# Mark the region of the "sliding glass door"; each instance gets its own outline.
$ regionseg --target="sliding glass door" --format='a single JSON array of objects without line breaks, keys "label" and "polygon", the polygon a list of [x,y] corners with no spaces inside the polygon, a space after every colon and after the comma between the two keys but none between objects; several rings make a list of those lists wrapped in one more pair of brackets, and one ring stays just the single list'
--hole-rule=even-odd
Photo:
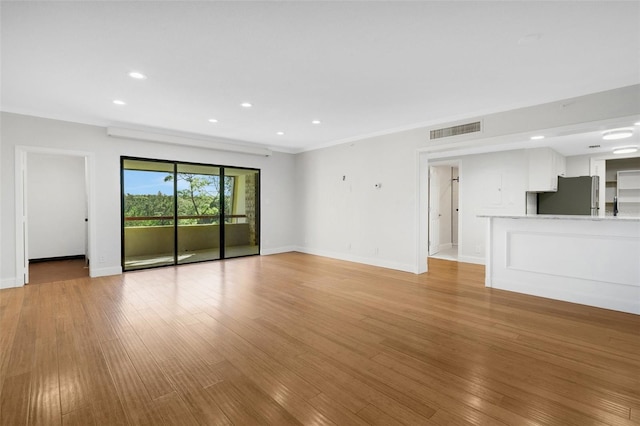
[{"label": "sliding glass door", "polygon": [[183,164],[177,164],[177,200],[178,222],[177,232],[178,242],[178,264],[220,259],[220,219],[221,209],[220,184],[221,180],[220,167],[214,166]]},{"label": "sliding glass door", "polygon": [[224,245],[225,258],[250,255],[259,253],[259,247],[258,243],[259,231],[257,218],[259,177],[259,172],[255,170],[225,168],[225,198],[224,221],[225,247]]},{"label": "sliding glass door", "polygon": [[168,178],[174,175],[174,165],[170,163],[129,159],[125,159],[122,165],[123,243],[123,270],[133,270],[156,266],[171,265],[175,264],[175,192],[174,183]]},{"label": "sliding glass door", "polygon": [[130,158],[122,158],[122,264],[125,271],[158,266],[172,265],[259,254],[259,170],[242,168]]}]

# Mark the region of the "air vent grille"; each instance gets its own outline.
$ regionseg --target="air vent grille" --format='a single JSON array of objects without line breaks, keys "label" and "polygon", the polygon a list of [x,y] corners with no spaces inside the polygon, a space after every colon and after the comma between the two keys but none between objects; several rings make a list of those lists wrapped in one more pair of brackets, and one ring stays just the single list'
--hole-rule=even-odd
[{"label": "air vent grille", "polygon": [[432,130],[430,132],[430,139],[436,139],[448,137],[465,134],[477,132],[481,131],[481,121],[476,121],[478,122],[469,123],[450,127]]}]

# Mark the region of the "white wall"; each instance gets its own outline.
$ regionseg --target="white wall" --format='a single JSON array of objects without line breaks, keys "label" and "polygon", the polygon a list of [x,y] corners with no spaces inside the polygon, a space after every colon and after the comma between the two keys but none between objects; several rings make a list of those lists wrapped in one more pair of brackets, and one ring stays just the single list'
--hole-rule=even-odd
[{"label": "white wall", "polygon": [[[296,177],[300,235],[298,241],[299,251],[369,264],[416,272],[417,246],[417,190],[418,175],[417,146],[427,138],[423,128],[384,136],[370,138],[355,142],[298,154]],[[379,190],[374,187],[378,182],[382,185]],[[428,221],[426,214],[421,220]]]},{"label": "white wall", "polygon": [[29,153],[27,157],[27,171],[28,238],[28,259],[36,259],[80,255],[85,255],[85,219],[87,212],[84,157],[66,156],[37,153]]},{"label": "white wall", "polygon": [[526,214],[526,194],[528,182],[528,161],[525,149],[467,156],[459,158],[459,173],[460,177],[459,188],[459,235],[458,256],[460,261],[478,263],[484,263],[486,248],[486,239],[487,219],[476,217],[480,214]]},{"label": "white wall", "polygon": [[95,209],[93,220],[96,231],[96,253],[92,253],[92,275],[97,276],[121,272],[120,257],[120,155],[193,162],[218,164],[257,168],[261,169],[261,237],[263,254],[289,250],[294,247],[296,231],[291,224],[295,222],[296,208],[294,201],[294,155],[276,152],[269,157],[224,152],[198,148],[122,139],[107,137],[105,128],[8,113],[2,113],[1,144],[1,186],[2,200],[0,224],[2,231],[1,252],[0,285],[6,287],[16,283],[15,198],[15,146],[45,147],[54,149],[91,152],[95,157],[94,183]]},{"label": "white wall", "polygon": [[[506,145],[541,129],[576,129],[591,130],[594,122],[607,123],[639,113],[637,100],[640,84],[568,100],[483,116],[483,132],[433,142],[428,139],[429,128],[442,127],[443,123],[381,136],[360,139],[354,142],[294,155],[276,153],[269,158],[106,137],[105,128],[3,113],[0,162],[2,205],[0,212],[1,286],[15,278],[15,233],[14,154],[16,145],[47,146],[59,149],[89,151],[95,155],[97,256],[100,260],[96,273],[114,273],[120,270],[119,156],[123,155],[262,168],[262,233],[263,253],[272,253],[298,247],[301,251],[415,272],[423,271],[426,264],[427,220],[427,173],[429,161],[460,157],[460,222],[459,251],[461,260],[483,262],[485,246],[485,227],[475,215],[481,212],[524,214],[527,165],[523,151],[462,156],[490,150],[504,150]],[[373,187],[376,183],[382,183],[380,190]]]},{"label": "white wall", "polygon": [[[417,188],[416,159],[416,148],[426,140],[426,134],[419,129],[299,154],[297,167],[298,197],[300,201],[300,228],[299,251],[415,272],[417,221],[429,219],[415,217]],[[458,250],[460,261],[484,263],[486,239],[486,219],[477,217],[478,214],[525,214],[528,173],[528,162],[525,149],[485,154],[471,155],[453,159],[459,166],[459,215],[460,229]],[[374,183],[383,183],[380,190],[374,189]],[[424,190],[429,188],[425,181]]]}]

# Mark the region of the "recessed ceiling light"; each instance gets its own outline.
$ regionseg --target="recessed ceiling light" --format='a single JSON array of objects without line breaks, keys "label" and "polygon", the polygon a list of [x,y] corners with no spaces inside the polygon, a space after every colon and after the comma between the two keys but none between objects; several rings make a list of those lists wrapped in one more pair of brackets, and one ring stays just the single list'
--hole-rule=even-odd
[{"label": "recessed ceiling light", "polygon": [[540,140],[545,138],[545,136],[543,135],[535,135],[537,136],[533,136],[529,139],[534,140]]},{"label": "recessed ceiling light", "polygon": [[630,146],[626,146],[615,148],[614,147],[613,153],[616,154],[624,154],[633,153],[638,151],[638,146],[636,145],[632,145]]},{"label": "recessed ceiling light", "polygon": [[219,121],[216,119],[212,118],[207,120],[212,123],[216,123]]},{"label": "recessed ceiling light", "polygon": [[133,71],[129,73],[129,76],[132,78],[140,80],[143,80],[147,78],[146,75],[136,71]]},{"label": "recessed ceiling light", "polygon": [[249,108],[253,106],[251,103],[247,102],[244,102],[240,105],[245,108]]},{"label": "recessed ceiling light", "polygon": [[602,138],[605,140],[617,140],[627,138],[632,136],[633,134],[633,129],[613,129],[615,130],[610,130],[602,133]]},{"label": "recessed ceiling light", "polygon": [[280,131],[279,130],[276,134],[281,136],[285,134],[284,132]]},{"label": "recessed ceiling light", "polygon": [[126,105],[126,102],[125,101],[116,99],[117,100],[113,100],[113,103],[117,105]]},{"label": "recessed ceiling light", "polygon": [[640,121],[636,122],[635,121],[634,125],[639,126],[640,126]]},{"label": "recessed ceiling light", "polygon": [[313,124],[317,125],[322,123],[321,122],[320,120],[313,120],[312,123]]}]

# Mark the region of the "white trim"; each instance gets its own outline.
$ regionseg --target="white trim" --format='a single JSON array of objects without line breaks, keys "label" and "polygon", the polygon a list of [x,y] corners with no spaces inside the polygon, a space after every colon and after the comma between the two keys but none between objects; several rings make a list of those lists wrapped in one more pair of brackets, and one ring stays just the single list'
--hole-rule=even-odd
[{"label": "white trim", "polygon": [[459,255],[458,258],[458,262],[469,263],[484,265],[485,265],[485,258],[481,257],[473,256],[469,256]]},{"label": "white trim", "polygon": [[379,267],[396,270],[404,272],[418,274],[418,270],[413,265],[367,257],[351,255],[346,255],[342,253],[326,250],[302,247],[297,247],[295,251],[325,257],[351,262],[359,263]]},{"label": "white trim", "polygon": [[106,130],[108,136],[112,137],[156,142],[161,143],[184,146],[190,146],[209,149],[247,154],[263,156],[268,156],[272,155],[272,151],[263,147],[242,145],[238,143],[233,143],[233,141],[226,142],[222,142],[218,139],[209,138],[202,136],[201,137],[174,135],[170,134],[115,127],[109,126]]},{"label": "white trim", "polygon": [[115,267],[99,268],[94,268],[90,269],[90,277],[93,278],[101,277],[105,276],[120,275],[123,273],[122,268],[121,266],[113,266]]},{"label": "white trim", "polygon": [[428,202],[429,198],[428,189],[428,176],[429,172],[428,155],[425,153],[417,152],[416,159],[416,164],[417,168],[416,173],[416,207],[414,220],[416,224],[414,229],[417,229],[415,240],[415,250],[416,256],[414,269],[416,274],[421,274],[428,271],[428,225]]},{"label": "white trim", "polygon": [[485,287],[493,287],[493,267],[492,262],[496,260],[492,256],[491,250],[493,243],[493,220],[487,219],[486,231],[485,252],[486,256],[485,269]]},{"label": "white trim", "polygon": [[13,288],[17,287],[21,287],[25,284],[19,285],[21,284],[18,284],[17,280],[14,276],[14,278],[10,278],[4,279],[0,282],[0,290],[3,289]]},{"label": "white trim", "polygon": [[297,251],[297,247],[295,246],[282,246],[284,247],[280,247],[265,249],[261,249],[260,255],[270,255],[284,253],[292,252]]},{"label": "white trim", "polygon": [[[95,153],[91,152],[58,149],[35,146],[25,146],[17,145],[15,149],[16,163],[15,180],[16,236],[16,285],[23,285],[25,269],[25,246],[28,235],[21,234],[23,215],[26,219],[26,210],[24,202],[26,196],[25,187],[27,168],[26,158],[28,153],[34,153],[81,157],[85,158],[87,186],[88,190],[87,199],[88,215],[88,246],[89,252],[93,258],[93,262],[89,266],[89,273],[91,277],[98,276],[91,265],[98,258],[96,247],[95,200]],[[105,275],[113,275],[112,272]]]},{"label": "white trim", "polygon": [[24,285],[27,271],[25,254],[27,238],[25,234],[25,220],[26,216],[25,205],[25,182],[24,175],[26,167],[26,152],[16,147],[15,156],[15,242],[16,246],[15,257],[15,262],[16,284],[20,286]]}]

